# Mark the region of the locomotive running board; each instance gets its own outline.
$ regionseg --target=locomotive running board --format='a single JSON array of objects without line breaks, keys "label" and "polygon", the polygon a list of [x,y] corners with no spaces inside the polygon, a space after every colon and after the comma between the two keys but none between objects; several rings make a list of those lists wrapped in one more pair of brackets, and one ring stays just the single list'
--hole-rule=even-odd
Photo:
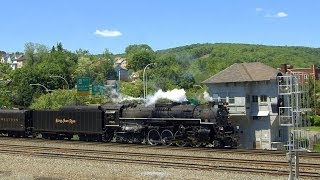
[{"label": "locomotive running board", "polygon": [[194,119],[178,118],[118,118],[121,120],[155,120],[170,121],[199,121],[200,124],[206,124],[211,125],[209,124],[213,124],[215,123],[207,122],[201,122],[201,119]]}]

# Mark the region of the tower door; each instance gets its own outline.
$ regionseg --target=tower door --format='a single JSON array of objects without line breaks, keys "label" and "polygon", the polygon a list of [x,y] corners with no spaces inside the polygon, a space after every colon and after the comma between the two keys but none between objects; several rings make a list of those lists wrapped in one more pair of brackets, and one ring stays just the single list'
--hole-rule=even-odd
[{"label": "tower door", "polygon": [[270,147],[270,130],[255,130],[255,135],[256,139],[255,141],[256,149],[269,149]]}]

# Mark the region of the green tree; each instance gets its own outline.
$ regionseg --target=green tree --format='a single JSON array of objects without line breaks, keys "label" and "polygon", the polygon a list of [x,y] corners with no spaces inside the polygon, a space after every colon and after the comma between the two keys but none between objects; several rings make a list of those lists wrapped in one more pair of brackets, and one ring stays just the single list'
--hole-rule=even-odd
[{"label": "green tree", "polygon": [[34,95],[36,94],[40,94],[40,88],[35,91],[30,87],[31,82],[32,83],[39,83],[38,79],[40,74],[36,72],[34,67],[30,66],[27,66],[20,69],[15,70],[13,74],[12,83],[13,89],[12,93],[13,97],[13,101],[14,105],[25,106],[29,106],[30,102],[31,102]]},{"label": "green tree", "polygon": [[121,93],[132,97],[142,97],[143,93],[143,82],[141,80],[137,80],[135,83],[123,82],[121,82],[121,85],[120,90],[121,88]]},{"label": "green tree", "polygon": [[90,55],[89,50],[85,50],[80,48],[81,49],[76,50],[76,54],[81,57],[82,56],[86,56]]},{"label": "green tree", "polygon": [[75,104],[78,102],[76,94],[77,94],[76,90],[57,90],[51,93],[44,94],[38,97],[33,100],[30,106],[30,108],[35,109],[58,109],[64,106],[68,105]]},{"label": "green tree", "polygon": [[113,65],[111,60],[109,58],[108,60],[104,59],[98,59],[94,57],[81,57],[77,66],[74,73],[74,78],[80,77],[83,76],[90,77],[91,80],[93,84],[104,84],[106,77],[109,72],[113,72]]},{"label": "green tree", "polygon": [[10,107],[12,106],[11,99],[11,85],[12,81],[11,76],[12,70],[9,65],[10,64],[4,63],[0,63],[0,108],[6,107]]},{"label": "green tree", "polygon": [[34,98],[30,106],[30,108],[35,109],[59,109],[65,106],[79,104],[103,104],[109,101],[102,96],[90,97],[85,97],[77,96],[77,92],[75,89],[71,90],[61,90],[61,89],[55,91],[51,93],[43,94],[41,96]]},{"label": "green tree", "polygon": [[145,66],[154,61],[154,53],[149,51],[140,51],[130,55],[128,61],[128,68],[130,69],[134,69],[132,70],[136,71],[140,69],[143,69]]},{"label": "green tree", "polygon": [[32,65],[38,63],[39,63],[44,60],[48,58],[49,52],[48,48],[44,45],[30,42],[25,44],[25,51],[24,51],[27,62]]},{"label": "green tree", "polygon": [[25,44],[25,49],[24,51],[25,57],[28,63],[32,64],[36,61],[35,52],[35,44],[33,43],[29,43],[31,42]]},{"label": "green tree", "polygon": [[57,46],[57,51],[61,51],[60,52],[64,51],[63,47],[61,42],[57,43],[57,44],[56,48]]},{"label": "green tree", "polygon": [[70,87],[73,87],[72,73],[73,73],[77,63],[78,59],[77,55],[66,50],[60,51],[49,51],[45,46],[37,44],[28,43],[26,47],[26,52],[29,52],[29,59],[26,61],[33,61],[28,63],[20,69],[15,70],[12,76],[13,96],[13,101],[15,105],[25,106],[29,106],[33,98],[38,97],[42,94],[46,93],[44,88],[40,86],[30,86],[30,84],[35,84],[39,83],[45,86],[49,89],[55,90],[64,87],[60,84],[66,84],[62,79],[50,78],[51,75],[58,75],[63,77],[67,80]]},{"label": "green tree", "polygon": [[55,46],[52,46],[50,53],[51,52],[52,53],[56,51]]},{"label": "green tree", "polygon": [[141,45],[134,44],[136,45],[129,45],[129,46],[125,48],[125,52],[128,56],[128,54],[133,54],[137,52],[145,51],[149,51],[153,52],[152,48],[149,45],[145,44],[139,44]]},{"label": "green tree", "polygon": [[314,126],[319,126],[320,128],[320,116],[314,115],[315,116],[311,116],[310,121],[311,121],[311,125]]},{"label": "green tree", "polygon": [[146,65],[154,61],[155,57],[154,51],[151,48],[151,47],[145,44],[140,44],[142,45],[130,45],[125,49],[127,60],[127,65],[129,69],[133,69],[135,71],[143,69]]}]

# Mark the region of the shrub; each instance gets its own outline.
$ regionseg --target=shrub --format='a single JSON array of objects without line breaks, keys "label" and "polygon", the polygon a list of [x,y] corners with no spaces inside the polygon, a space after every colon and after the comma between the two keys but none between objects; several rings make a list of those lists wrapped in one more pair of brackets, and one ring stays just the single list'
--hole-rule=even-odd
[{"label": "shrub", "polygon": [[310,119],[312,127],[313,126],[320,126],[320,116],[314,115],[316,116],[312,116]]},{"label": "shrub", "polygon": [[314,151],[316,152],[320,152],[320,144],[316,144],[315,146],[314,144]]},{"label": "shrub", "polygon": [[56,91],[42,95],[39,97],[33,100],[32,104],[31,104],[30,108],[35,109],[58,109],[62,107],[67,105],[78,104],[103,104],[107,102],[108,100],[102,96],[77,96],[77,91],[75,90],[56,90]]}]

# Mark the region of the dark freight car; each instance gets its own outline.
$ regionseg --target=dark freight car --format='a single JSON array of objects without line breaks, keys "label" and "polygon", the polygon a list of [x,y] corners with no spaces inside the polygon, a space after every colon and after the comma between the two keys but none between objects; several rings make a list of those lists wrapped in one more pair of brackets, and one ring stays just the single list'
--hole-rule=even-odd
[{"label": "dark freight car", "polygon": [[104,122],[103,113],[100,109],[100,106],[68,106],[58,110],[35,110],[33,113],[34,132],[36,135],[41,133],[44,138],[58,139],[69,138],[69,139],[73,137],[73,135],[78,135],[81,140],[90,140],[95,139],[99,140],[103,132]]},{"label": "dark freight car", "polygon": [[23,136],[21,137],[28,136],[31,132],[32,123],[31,116],[31,112],[28,110],[21,110],[7,109],[3,109],[1,110],[0,111],[0,133],[5,134],[9,136],[13,136],[18,137]]}]

